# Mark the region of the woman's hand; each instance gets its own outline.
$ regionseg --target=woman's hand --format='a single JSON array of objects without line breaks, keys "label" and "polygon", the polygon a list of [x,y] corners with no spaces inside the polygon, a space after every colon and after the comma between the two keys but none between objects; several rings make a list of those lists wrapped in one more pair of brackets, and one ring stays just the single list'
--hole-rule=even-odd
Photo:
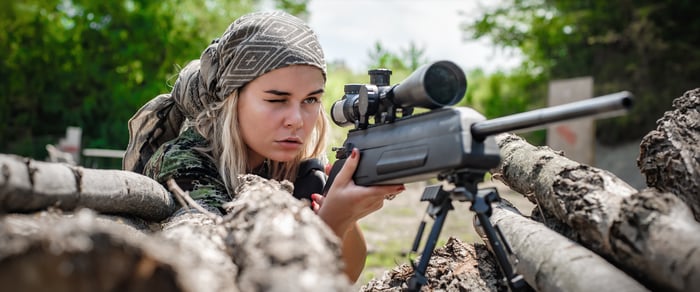
[{"label": "woman's hand", "polygon": [[386,197],[392,197],[406,189],[403,185],[361,186],[354,184],[352,177],[358,165],[360,156],[358,149],[353,149],[351,155],[346,160],[341,170],[339,171],[325,197],[316,194],[312,195],[312,207],[317,213],[335,233],[341,237],[356,221],[381,208]]}]

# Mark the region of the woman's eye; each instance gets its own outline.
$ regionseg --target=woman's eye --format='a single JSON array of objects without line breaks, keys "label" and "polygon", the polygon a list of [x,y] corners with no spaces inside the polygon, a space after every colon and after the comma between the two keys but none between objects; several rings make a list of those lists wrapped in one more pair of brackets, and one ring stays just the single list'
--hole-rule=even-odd
[{"label": "woman's eye", "polygon": [[265,101],[272,103],[281,103],[286,102],[286,99],[268,99]]},{"label": "woman's eye", "polygon": [[309,97],[304,100],[304,103],[309,104],[319,103],[320,101],[320,99],[316,97]]}]

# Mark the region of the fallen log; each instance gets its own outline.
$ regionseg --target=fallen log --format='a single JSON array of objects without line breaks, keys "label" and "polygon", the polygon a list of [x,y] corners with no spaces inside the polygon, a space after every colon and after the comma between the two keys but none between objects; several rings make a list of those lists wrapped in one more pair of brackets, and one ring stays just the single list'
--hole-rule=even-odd
[{"label": "fallen log", "polygon": [[159,221],[167,218],[180,207],[164,187],[148,177],[130,171],[89,169],[62,163],[52,163],[38,161],[14,155],[0,154],[0,213],[12,213],[40,211],[52,207],[67,211],[71,211],[80,207],[92,209],[100,213],[111,214],[125,214],[129,216],[135,216],[152,221]]},{"label": "fallen log", "polygon": [[281,182],[266,179],[253,175],[244,175],[242,184],[236,189],[236,198],[230,203],[223,205],[227,212],[223,219],[227,232],[225,240],[230,257],[239,268],[239,274],[237,279],[238,287],[243,291],[350,291],[351,286],[347,278],[343,273],[343,264],[340,252],[340,241],[330,229],[311,209],[308,204],[292,197],[293,185],[287,181]]},{"label": "fallen log", "polygon": [[700,290],[700,225],[693,217],[688,207],[674,195],[646,190],[640,193],[608,172],[572,161],[546,147],[534,147],[521,138],[511,134],[503,134],[496,137],[501,150],[502,162],[498,168],[492,171],[496,177],[517,192],[528,195],[531,200],[576,231],[579,237],[577,241],[613,262],[638,280],[654,289],[677,291]]},{"label": "fallen log", "polygon": [[492,224],[497,225],[507,240],[518,260],[516,269],[535,290],[543,292],[552,291],[649,291],[645,287],[592,251],[546,227],[545,225],[525,217],[504,199],[501,203],[494,204],[491,219]]},{"label": "fallen log", "polygon": [[[246,176],[233,202],[225,206],[229,213],[223,217],[202,208],[184,208],[177,211],[173,196],[160,185],[147,177],[124,171],[112,171],[75,168],[65,164],[40,162],[10,155],[0,155],[0,165],[3,175],[0,179],[0,213],[19,212],[25,213],[0,215],[1,224],[0,245],[12,249],[1,253],[0,270],[24,271],[29,286],[2,286],[3,281],[12,281],[16,273],[3,273],[0,286],[22,289],[46,288],[48,284],[71,291],[129,290],[150,289],[173,291],[238,291],[297,290],[348,291],[352,287],[343,272],[338,238],[310,208],[308,202],[299,201],[292,196],[293,185],[288,182],[269,181],[256,176]],[[29,214],[30,210],[50,208],[71,216],[69,211],[86,210],[80,207],[88,207],[100,212],[119,215],[98,215],[99,220],[87,219],[83,216],[56,219],[59,223]],[[155,277],[152,273],[134,276],[145,257],[151,265],[168,271],[166,282],[129,282],[130,277]],[[74,263],[84,268],[63,278],[62,263]],[[105,268],[119,279],[107,279],[107,286],[98,286]],[[63,233],[57,233],[52,225],[65,225]],[[53,258],[53,264],[42,265],[41,258]],[[97,225],[80,226],[82,221],[95,221]],[[161,229],[155,222],[166,215]],[[152,220],[130,220],[135,215]],[[102,254],[124,257],[120,261]],[[13,221],[11,232],[5,227]],[[176,197],[182,202],[190,197]],[[22,250],[38,251],[25,254]],[[74,242],[83,244],[72,248]],[[27,266],[21,270],[17,265]],[[117,266],[111,267],[110,260]]]},{"label": "fallen log", "polygon": [[221,225],[221,218],[212,216],[192,209],[182,209],[163,223],[163,230],[156,234],[159,238],[163,238],[172,245],[183,251],[187,251],[191,257],[197,259],[199,265],[206,266],[206,269],[194,269],[188,266],[178,272],[189,274],[187,280],[195,279],[212,285],[206,290],[217,291],[240,291],[237,281],[239,268],[230,257],[228,253],[228,247],[224,240],[228,234],[225,227]]},{"label": "fallen log", "polygon": [[666,112],[657,122],[657,128],[646,135],[642,140],[640,146],[640,153],[637,163],[646,180],[648,186],[657,188],[662,191],[671,192],[678,196],[691,207],[696,220],[700,222],[700,196],[698,191],[700,187],[700,146],[698,142],[700,138],[700,88],[688,91],[686,93],[673,101],[674,110]]},{"label": "fallen log", "polygon": [[111,218],[103,218],[89,209],[82,209],[74,213],[65,214],[58,211],[44,211],[33,214],[10,214],[0,217],[0,287],[7,291],[151,291],[238,291],[231,277],[209,276],[223,273],[221,266],[211,265],[197,256],[197,249],[183,249],[170,241],[118,222]]}]

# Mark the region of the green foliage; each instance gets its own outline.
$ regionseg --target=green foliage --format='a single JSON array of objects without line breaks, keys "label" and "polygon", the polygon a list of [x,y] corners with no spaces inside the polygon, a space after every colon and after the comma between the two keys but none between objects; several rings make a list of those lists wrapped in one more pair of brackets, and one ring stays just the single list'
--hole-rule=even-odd
[{"label": "green foliage", "polygon": [[[607,1],[603,0],[585,1],[561,0],[508,0],[485,12],[483,16],[464,27],[476,38],[487,37],[500,46],[520,49],[528,60],[524,66],[533,72],[533,76],[543,75],[531,81],[545,83],[549,80],[586,76],[593,76],[595,81],[595,95],[601,95],[622,90],[630,90],[636,95],[636,104],[631,113],[624,117],[598,122],[598,138],[605,143],[638,139],[655,127],[655,122],[665,111],[670,109],[672,99],[697,86],[696,76],[700,73],[700,38],[695,31],[700,25],[697,15],[700,7],[691,1]],[[533,101],[539,92],[525,91],[527,98]]]},{"label": "green foliage", "polygon": [[275,5],[276,9],[279,9],[302,18],[307,15],[307,8],[309,0],[275,0]]},{"label": "green foliage", "polygon": [[204,47],[214,38],[221,34],[232,20],[244,13],[252,10],[256,1],[210,1],[178,0],[153,1],[133,0],[114,1],[58,0],[4,1],[0,10],[0,25],[5,28],[0,34],[0,53],[4,56],[0,76],[5,81],[0,84],[0,152],[13,153],[40,159],[45,157],[44,144],[57,142],[65,133],[66,126],[79,126],[83,128],[83,147],[125,148],[128,140],[127,121],[139,107],[156,95],[170,90],[168,81],[172,81],[178,69],[189,60],[198,58]]},{"label": "green foliage", "polygon": [[372,50],[368,52],[369,58],[370,60],[374,60],[370,67],[375,68],[385,68],[393,70],[399,70],[407,68],[403,60],[396,54],[387,50],[380,42],[376,42]]},{"label": "green foliage", "polygon": [[[546,83],[542,80],[543,75],[531,74],[532,70],[524,66],[511,72],[498,72],[487,75],[482,70],[475,70],[467,74],[468,88],[465,98],[457,105],[471,107],[483,114],[486,118],[490,119],[532,110],[544,107],[546,103]],[[534,131],[519,134],[534,145],[544,145],[546,136],[545,131]]]},{"label": "green foliage", "polygon": [[392,52],[386,49],[380,42],[376,42],[372,50],[368,52],[369,59],[374,60],[370,67],[375,68],[387,68],[393,71],[414,71],[422,65],[428,63],[427,59],[424,55],[426,50],[417,46],[414,42],[410,42],[407,48],[402,48],[399,53]]}]

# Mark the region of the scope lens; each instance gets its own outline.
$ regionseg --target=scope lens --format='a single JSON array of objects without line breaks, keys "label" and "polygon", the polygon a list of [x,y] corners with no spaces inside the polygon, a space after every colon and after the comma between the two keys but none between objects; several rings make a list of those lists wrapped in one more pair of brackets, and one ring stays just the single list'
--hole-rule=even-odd
[{"label": "scope lens", "polygon": [[456,103],[455,101],[459,101],[463,97],[464,91],[461,89],[464,88],[464,79],[459,77],[462,75],[454,71],[449,67],[437,64],[429,68],[425,75],[425,90],[429,96],[433,98],[438,103],[444,105],[450,105]]},{"label": "scope lens", "polygon": [[339,100],[338,100],[332,105],[330,114],[332,119],[335,124],[342,127],[352,125],[354,124],[355,120],[359,118],[357,111],[358,93],[361,86],[360,84],[348,84],[344,86],[345,95]]}]

